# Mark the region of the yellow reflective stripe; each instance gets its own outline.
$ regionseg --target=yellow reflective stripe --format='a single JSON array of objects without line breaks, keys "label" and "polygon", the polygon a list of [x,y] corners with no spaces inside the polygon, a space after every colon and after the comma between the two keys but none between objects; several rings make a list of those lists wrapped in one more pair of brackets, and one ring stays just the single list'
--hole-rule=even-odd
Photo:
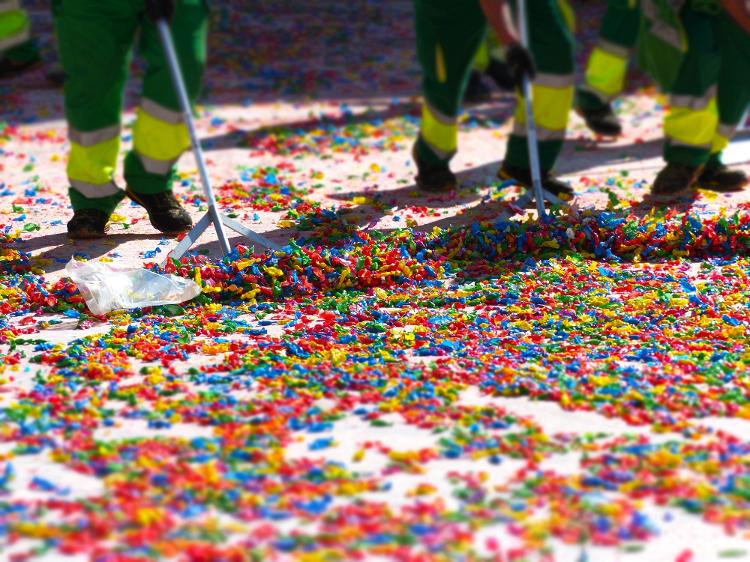
[{"label": "yellow reflective stripe", "polygon": [[[569,113],[573,103],[574,91],[573,86],[558,88],[539,85],[534,82],[532,90],[535,122],[538,128],[553,131],[562,132],[563,136],[567,127]],[[525,100],[519,98],[515,114],[516,123],[524,124],[526,120]]]},{"label": "yellow reflective stripe", "polygon": [[711,152],[714,153],[720,152],[726,149],[729,145],[736,132],[737,127],[733,125],[729,125],[720,123],[717,129],[717,131],[713,138]]},{"label": "yellow reflective stripe", "polygon": [[105,184],[95,184],[73,179],[69,179],[71,186],[84,196],[90,199],[102,198],[117,194],[121,191],[113,181],[111,181]]},{"label": "yellow reflective stripe", "polygon": [[598,94],[607,101],[618,95],[624,87],[628,64],[628,59],[608,52],[598,46],[593,49],[590,57],[585,76],[586,86],[596,94]]},{"label": "yellow reflective stripe", "polygon": [[566,24],[571,32],[575,33],[577,31],[576,18],[574,9],[567,0],[558,0],[558,4],[561,11]]},{"label": "yellow reflective stripe", "polygon": [[120,146],[120,139],[118,135],[109,140],[92,146],[84,146],[72,141],[67,171],[69,178],[92,184],[103,185],[111,182],[114,173]]},{"label": "yellow reflective stripe", "polygon": [[[168,163],[170,169],[172,164],[190,145],[189,133],[185,123],[172,124],[152,115],[142,107],[137,110],[137,118],[133,129],[134,149],[142,158],[144,165],[146,165],[147,160]],[[156,171],[152,173],[164,173]]]},{"label": "yellow reflective stripe", "polygon": [[670,107],[665,118],[664,129],[666,137],[674,144],[701,147],[710,147],[717,131],[718,123],[718,113],[716,100],[714,97],[705,108],[696,110],[688,107]]},{"label": "yellow reflective stripe", "polygon": [[438,43],[436,46],[435,58],[437,80],[441,83],[447,82],[447,74],[442,46]]},{"label": "yellow reflective stripe", "polygon": [[23,43],[30,39],[30,22],[28,16],[25,11],[18,9],[0,12],[0,50],[4,50]]},{"label": "yellow reflective stripe", "polygon": [[711,152],[716,153],[724,151],[729,145],[731,139],[717,132],[712,141]]},{"label": "yellow reflective stripe", "polygon": [[458,128],[457,119],[448,117],[443,115],[433,108],[425,101],[423,105],[422,114],[421,134],[422,138],[430,147],[434,148],[439,155],[445,157],[450,155],[456,151],[457,147]]},{"label": "yellow reflective stripe", "polygon": [[480,72],[486,71],[489,66],[490,62],[490,49],[489,44],[487,39],[482,41],[477,52],[475,56],[473,65],[474,69]]}]

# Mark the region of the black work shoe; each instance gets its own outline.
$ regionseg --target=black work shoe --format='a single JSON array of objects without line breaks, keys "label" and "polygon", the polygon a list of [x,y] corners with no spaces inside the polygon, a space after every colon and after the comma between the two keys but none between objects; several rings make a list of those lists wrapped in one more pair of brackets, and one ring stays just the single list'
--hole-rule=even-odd
[{"label": "black work shoe", "polygon": [[74,211],[74,216],[67,224],[68,236],[72,239],[95,239],[104,237],[107,229],[107,223],[109,219],[109,215],[103,211],[96,209],[79,209]]},{"label": "black work shoe", "polygon": [[21,62],[14,61],[6,57],[2,57],[0,60],[0,79],[9,78],[30,70],[37,66],[41,63],[41,59],[37,58]]},{"label": "black work shoe", "polygon": [[596,134],[604,136],[620,136],[622,133],[622,126],[613,111],[611,105],[607,104],[605,107],[594,109],[585,109],[578,106],[577,111],[584,120],[588,128]]},{"label": "black work shoe", "polygon": [[491,97],[491,91],[482,81],[481,76],[478,72],[472,71],[469,78],[464,96],[464,102],[468,104],[476,104],[488,101]]},{"label": "black work shoe", "polygon": [[746,173],[740,170],[733,170],[722,164],[717,166],[706,167],[699,176],[697,182],[700,188],[717,192],[728,193],[742,191],[744,187],[750,181]]},{"label": "black work shoe", "polygon": [[412,154],[418,170],[418,174],[415,179],[418,188],[423,191],[433,193],[442,193],[449,192],[457,188],[457,178],[451,171],[447,163],[443,163],[434,165],[429,165],[420,161],[415,144],[412,151]]},{"label": "black work shoe", "polygon": [[[541,179],[543,189],[565,201],[571,201],[575,195],[573,189],[566,183],[554,177],[548,172],[544,172]],[[527,189],[532,189],[533,187],[530,170],[516,167],[504,164],[497,174],[498,178],[502,180],[513,180]]]},{"label": "black work shoe", "polygon": [[508,65],[503,62],[495,59],[492,59],[485,73],[486,75],[490,76],[497,86],[500,89],[504,91],[514,91],[515,87],[514,81],[508,69]]},{"label": "black work shoe", "polygon": [[675,163],[669,163],[666,167],[661,170],[654,181],[651,192],[653,195],[666,196],[675,195],[691,189],[694,185],[701,171],[701,166],[693,166]]},{"label": "black work shoe", "polygon": [[146,209],[152,226],[163,233],[170,234],[179,233],[190,229],[193,225],[191,217],[187,212],[180,204],[172,192],[169,191],[153,194],[136,193],[127,187],[126,193],[131,199]]}]

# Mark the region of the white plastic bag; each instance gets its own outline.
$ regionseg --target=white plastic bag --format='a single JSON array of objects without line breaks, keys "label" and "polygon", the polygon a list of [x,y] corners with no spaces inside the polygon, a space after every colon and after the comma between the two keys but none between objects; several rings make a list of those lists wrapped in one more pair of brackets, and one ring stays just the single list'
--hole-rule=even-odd
[{"label": "white plastic bag", "polygon": [[96,315],[101,315],[116,309],[128,309],[169,304],[177,304],[191,299],[201,293],[201,287],[193,280],[171,275],[158,274],[143,268],[137,269],[118,268],[107,263],[94,261],[81,262],[71,258],[65,268],[67,274],[76,284],[92,313]]}]

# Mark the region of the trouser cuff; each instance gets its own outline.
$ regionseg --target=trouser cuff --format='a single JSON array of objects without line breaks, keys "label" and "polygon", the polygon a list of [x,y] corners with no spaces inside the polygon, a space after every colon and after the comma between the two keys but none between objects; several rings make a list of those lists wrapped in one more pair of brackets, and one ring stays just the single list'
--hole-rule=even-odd
[{"label": "trouser cuff", "polygon": [[[511,135],[507,147],[504,163],[516,167],[524,169],[530,169],[530,163],[528,151],[528,144],[526,136]],[[552,169],[563,145],[563,141],[542,141],[537,144],[539,152],[540,166],[542,173],[546,173]]]},{"label": "trouser cuff", "polygon": [[77,190],[71,187],[69,193],[71,204],[74,210],[89,209],[96,209],[105,212],[108,216],[112,214],[119,203],[125,196],[124,190],[116,194],[99,198],[90,198],[86,197]]},{"label": "trouser cuff", "polygon": [[576,108],[593,111],[607,108],[609,104],[594,94],[579,88],[576,92],[575,103]]},{"label": "trouser cuff", "polygon": [[711,155],[710,151],[704,148],[670,144],[668,141],[664,148],[664,160],[669,163],[681,164],[691,166],[701,166],[707,164]]},{"label": "trouser cuff", "polygon": [[416,142],[416,152],[420,163],[430,166],[435,166],[449,163],[452,157],[442,158],[433,152],[433,151],[420,136]]},{"label": "trouser cuff", "polygon": [[136,193],[153,194],[166,192],[171,190],[172,176],[172,172],[164,175],[156,174],[146,171],[139,157],[134,151],[130,151],[125,158],[124,175],[128,188]]}]

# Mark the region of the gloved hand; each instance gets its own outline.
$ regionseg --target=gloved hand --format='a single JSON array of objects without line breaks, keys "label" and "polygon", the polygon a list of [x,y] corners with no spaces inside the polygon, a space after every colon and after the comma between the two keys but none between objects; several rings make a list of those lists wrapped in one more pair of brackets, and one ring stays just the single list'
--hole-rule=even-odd
[{"label": "gloved hand", "polygon": [[531,81],[535,76],[536,70],[532,55],[526,48],[519,43],[513,43],[507,47],[505,58],[509,73],[513,80],[517,88],[521,89],[523,82],[524,76],[528,76]]},{"label": "gloved hand", "polygon": [[174,4],[174,0],[145,0],[145,8],[147,16],[154,22],[164,19],[170,22],[173,16],[175,7]]}]

